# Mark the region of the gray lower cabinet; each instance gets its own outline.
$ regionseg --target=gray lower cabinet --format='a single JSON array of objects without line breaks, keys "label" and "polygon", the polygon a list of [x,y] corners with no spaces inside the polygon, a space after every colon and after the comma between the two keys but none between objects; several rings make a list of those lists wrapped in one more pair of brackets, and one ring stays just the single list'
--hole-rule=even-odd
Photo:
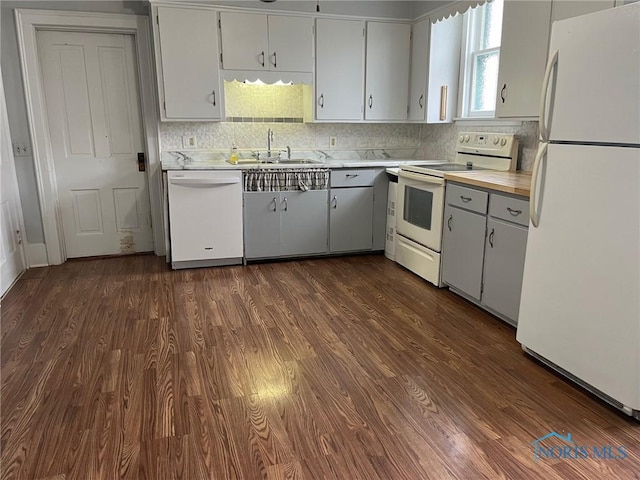
[{"label": "gray lower cabinet", "polygon": [[518,317],[527,240],[528,229],[521,226],[490,218],[487,223],[487,234],[485,250],[482,303],[493,310],[516,322]]},{"label": "gray lower cabinet", "polygon": [[366,187],[334,188],[330,189],[329,214],[330,221],[329,230],[329,250],[333,253],[366,250],[371,250],[373,246],[373,223],[374,189],[372,185]]},{"label": "gray lower cabinet", "polygon": [[443,234],[442,277],[444,282],[480,305],[512,324],[517,324],[528,231],[528,199],[447,183]]},{"label": "gray lower cabinet", "polygon": [[244,192],[244,231],[245,257],[249,259],[270,258],[285,256],[318,254],[327,252],[327,210],[328,190],[310,190],[305,192],[300,191],[278,192]]},{"label": "gray lower cabinet", "polygon": [[479,301],[481,297],[486,220],[486,216],[448,205],[445,207],[444,220],[442,266],[442,278],[445,283],[461,291]]},{"label": "gray lower cabinet", "polygon": [[267,258],[280,256],[281,249],[280,236],[281,232],[279,207],[280,201],[280,192],[245,192],[243,209],[245,258]]},{"label": "gray lower cabinet", "polygon": [[281,192],[281,239],[283,256],[296,255],[318,254],[327,252],[327,210],[328,190],[310,190],[305,192],[299,191]]}]

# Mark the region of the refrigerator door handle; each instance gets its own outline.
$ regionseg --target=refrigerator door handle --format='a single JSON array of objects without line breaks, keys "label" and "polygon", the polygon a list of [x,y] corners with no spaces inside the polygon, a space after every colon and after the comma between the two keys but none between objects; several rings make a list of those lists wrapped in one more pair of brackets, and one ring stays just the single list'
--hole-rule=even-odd
[{"label": "refrigerator door handle", "polygon": [[549,141],[549,129],[546,121],[547,109],[547,99],[549,84],[553,70],[558,61],[558,55],[559,51],[556,49],[550,58],[546,68],[545,75],[543,81],[540,99],[540,103],[539,112],[540,112],[539,123],[541,137],[543,142]]},{"label": "refrigerator door handle", "polygon": [[530,194],[530,201],[529,206],[530,220],[534,228],[538,228],[540,217],[540,211],[536,206],[538,202],[537,195],[538,176],[540,169],[540,165],[542,162],[542,158],[546,155],[548,144],[544,142],[542,142],[539,147],[535,160],[532,174]]}]

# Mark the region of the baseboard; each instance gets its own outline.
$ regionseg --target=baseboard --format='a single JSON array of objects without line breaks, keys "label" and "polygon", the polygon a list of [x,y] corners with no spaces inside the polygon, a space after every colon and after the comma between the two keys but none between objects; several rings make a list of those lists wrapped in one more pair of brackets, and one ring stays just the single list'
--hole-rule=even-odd
[{"label": "baseboard", "polygon": [[26,250],[29,268],[40,267],[49,265],[46,247],[45,243],[28,243],[26,246]]}]

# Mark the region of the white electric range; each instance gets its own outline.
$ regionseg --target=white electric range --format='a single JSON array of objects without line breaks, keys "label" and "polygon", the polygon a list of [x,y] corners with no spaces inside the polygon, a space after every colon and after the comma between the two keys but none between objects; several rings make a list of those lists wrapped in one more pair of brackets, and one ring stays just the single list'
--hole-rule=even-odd
[{"label": "white electric range", "polygon": [[445,186],[444,173],[451,172],[482,170],[500,170],[507,171],[516,169],[518,150],[518,137],[512,134],[467,132],[460,134],[456,146],[456,154],[454,162],[436,165],[418,166],[402,166],[398,173],[395,261],[437,286],[441,286],[440,257],[442,246],[442,231],[445,194]]}]

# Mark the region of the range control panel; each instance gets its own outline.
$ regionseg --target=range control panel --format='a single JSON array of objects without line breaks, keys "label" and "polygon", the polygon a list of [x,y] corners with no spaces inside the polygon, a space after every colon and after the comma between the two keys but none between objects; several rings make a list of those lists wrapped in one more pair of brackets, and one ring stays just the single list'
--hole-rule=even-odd
[{"label": "range control panel", "polygon": [[459,134],[458,140],[456,146],[456,152],[504,157],[517,158],[518,140],[517,136],[513,134],[501,133],[473,132],[465,132]]}]

